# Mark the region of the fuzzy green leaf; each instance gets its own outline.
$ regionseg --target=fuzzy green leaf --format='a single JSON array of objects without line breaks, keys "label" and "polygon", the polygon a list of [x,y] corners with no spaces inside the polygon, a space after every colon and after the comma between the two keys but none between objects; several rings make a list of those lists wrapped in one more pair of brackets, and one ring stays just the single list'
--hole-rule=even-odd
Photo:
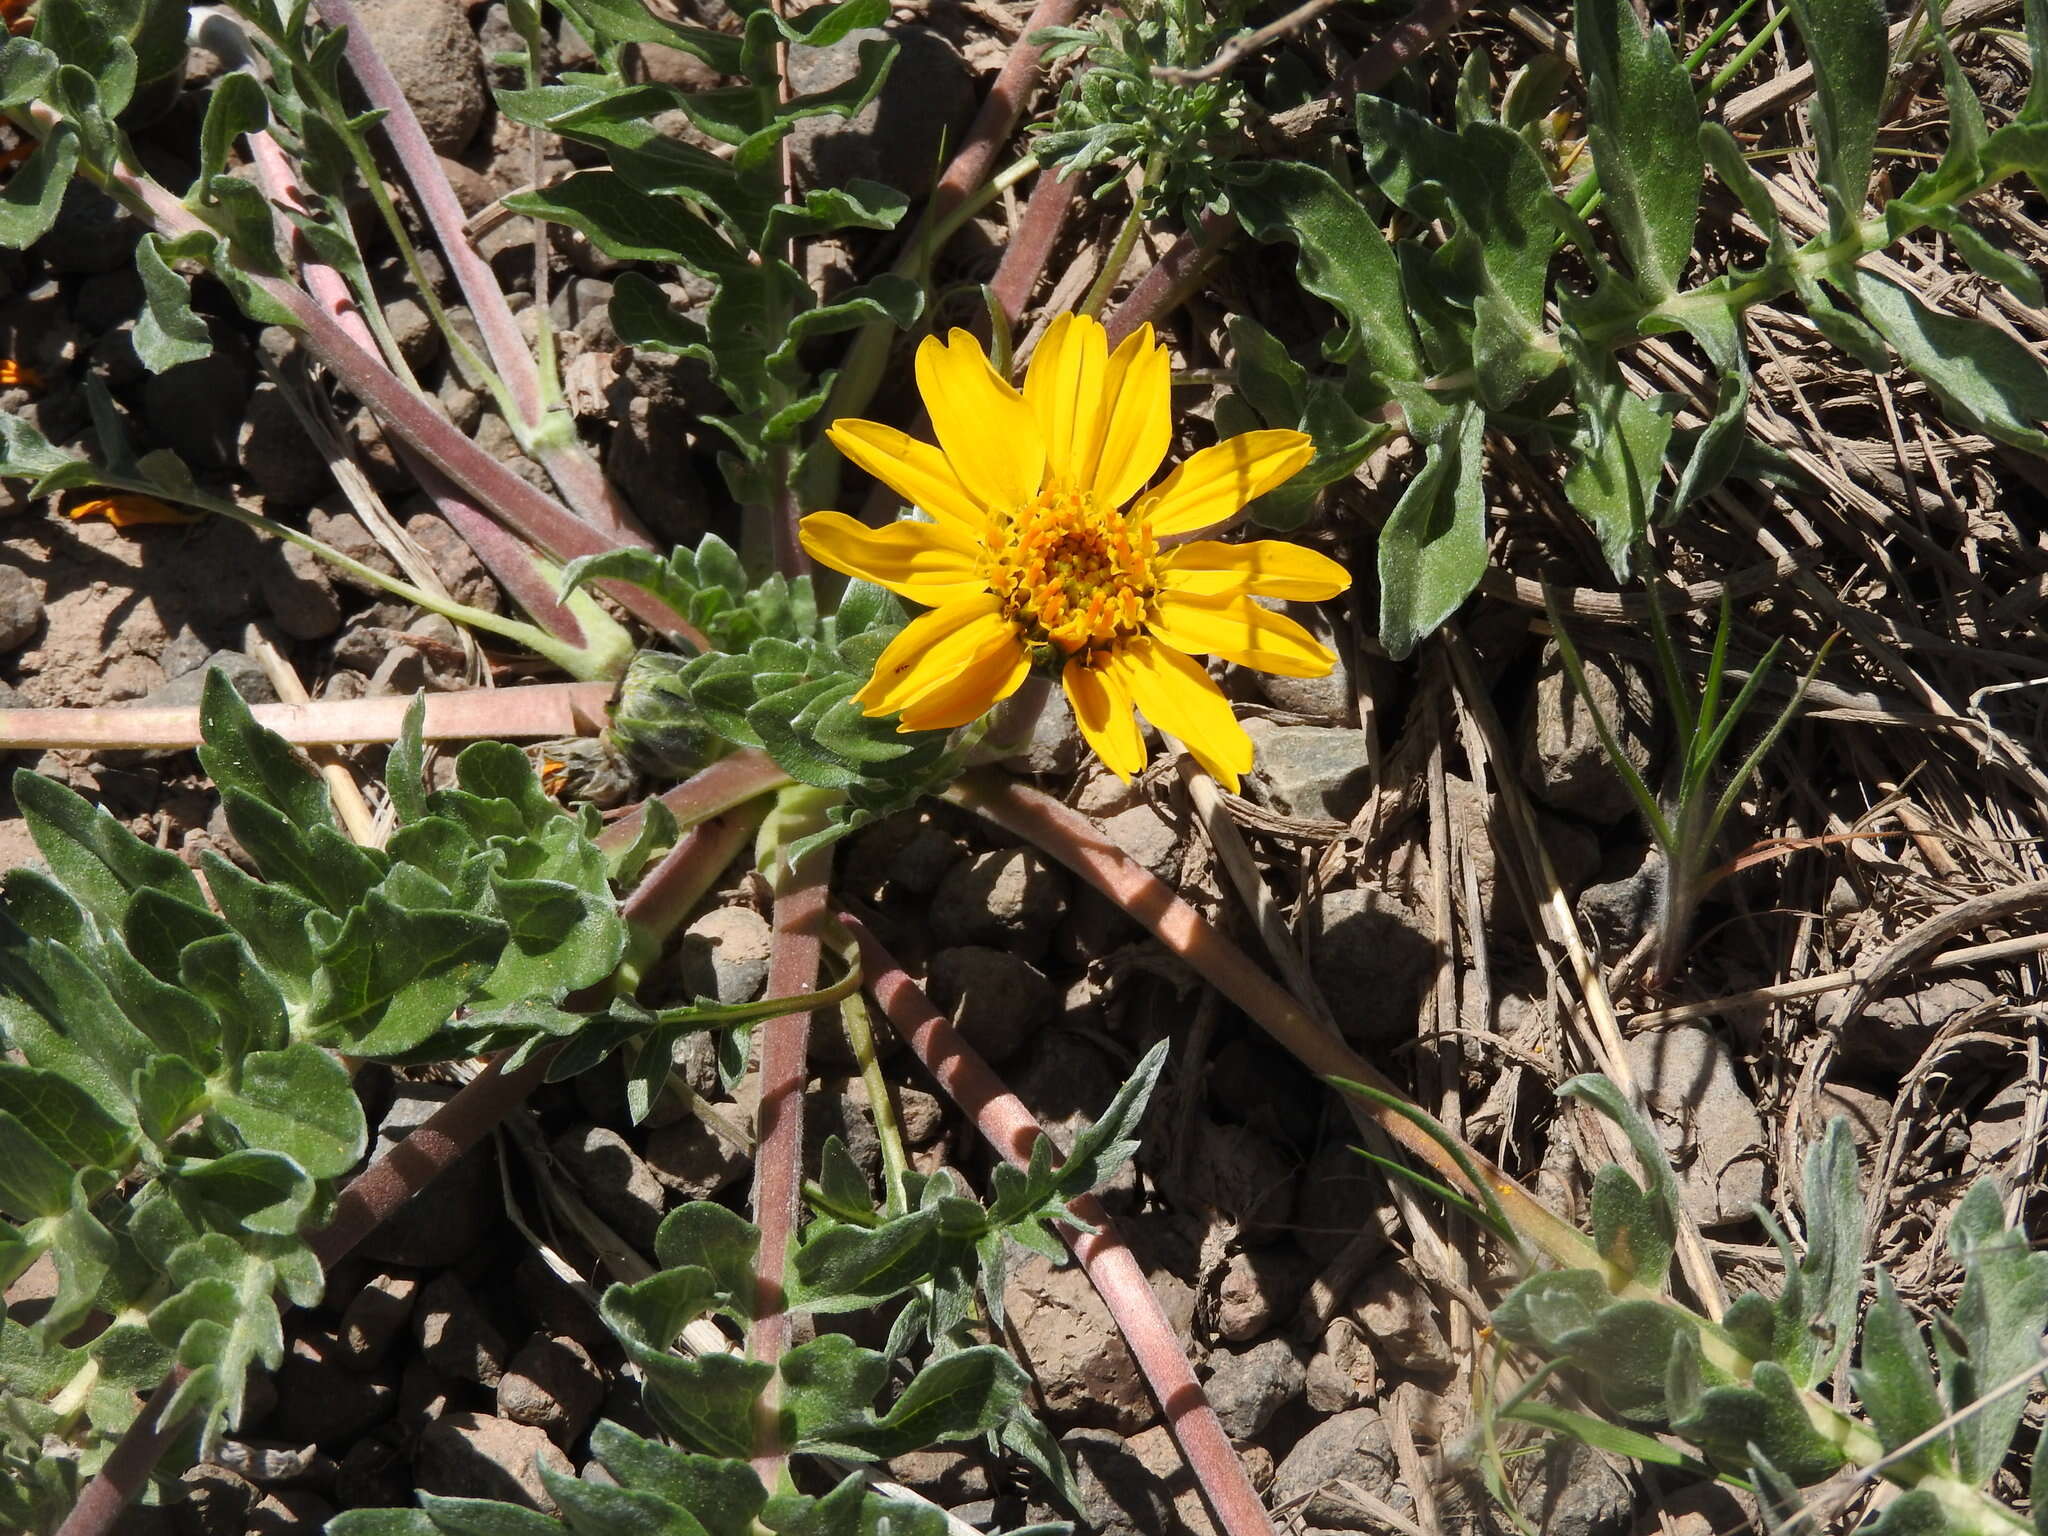
[{"label": "fuzzy green leaf", "polygon": [[364,1056],[399,1056],[423,1045],[474,991],[498,957],[505,938],[504,924],[469,911],[406,908],[373,890],[362,905],[350,913],[333,941],[321,948],[306,1036]]},{"label": "fuzzy green leaf", "polygon": [[[1933,1428],[1946,1414],[1930,1367],[1927,1345],[1910,1313],[1898,1298],[1888,1275],[1878,1270],[1877,1295],[1864,1320],[1859,1365],[1848,1374],[1857,1399],[1889,1452]],[[1951,1470],[1947,1443],[1938,1442],[1919,1451],[1903,1469]]]},{"label": "fuzzy green leaf", "polygon": [[[189,283],[165,261],[165,243],[156,234],[145,234],[136,249],[136,265],[144,287],[145,306],[132,334],[136,355],[153,374],[211,355],[211,335],[205,321],[191,308]],[[232,79],[249,79],[238,75]]]},{"label": "fuzzy green leaf", "polygon": [[750,1536],[753,1521],[768,1497],[750,1466],[742,1462],[691,1454],[633,1434],[607,1419],[591,1429],[591,1450],[623,1487],[653,1493],[689,1511],[712,1536]]},{"label": "fuzzy green leaf", "polygon": [[1699,114],[1690,80],[1662,25],[1645,25],[1627,0],[1576,0],[1573,31],[1587,85],[1588,137],[1613,224],[1628,254],[1640,291],[1653,302],[1670,294],[1691,252],[1703,174],[1698,138]]},{"label": "fuzzy green leaf", "polygon": [[2048,417],[2048,371],[2026,348],[2005,333],[1981,322],[1934,311],[1901,285],[1858,269],[1840,278],[1865,315],[1899,354],[1902,361],[1930,385],[1949,413],[1985,435],[2038,454],[2048,454],[2048,435],[2040,427]]},{"label": "fuzzy green leaf", "polygon": [[515,194],[503,200],[507,208],[575,228],[607,255],[620,260],[677,262],[706,277],[730,277],[741,263],[738,255],[700,214],[679,199],[648,196],[612,171],[580,171],[542,191]]},{"label": "fuzzy green leaf", "polygon": [[[1377,556],[1381,590],[1380,639],[1389,656],[1400,660],[1455,612],[1481,579],[1486,566],[1486,507],[1481,480],[1484,414],[1465,403],[1451,409],[1431,432],[1424,466],[1410,481],[1381,531]],[[1414,427],[1420,390],[1400,395]]]},{"label": "fuzzy green leaf", "polygon": [[0,1112],[8,1113],[23,1130],[70,1169],[122,1170],[133,1147],[127,1126],[102,1109],[91,1094],[59,1073],[0,1059]]},{"label": "fuzzy green leaf", "polygon": [[1888,20],[1881,0],[1790,0],[1790,7],[1814,72],[1816,94],[1809,116],[1818,151],[1819,180],[1830,201],[1833,228],[1838,237],[1861,215],[1866,201],[1889,62]]},{"label": "fuzzy green leaf", "polygon": [[364,1115],[345,1068],[327,1052],[303,1040],[279,1050],[253,1053],[242,1062],[239,1082],[233,1092],[216,1097],[214,1110],[237,1131],[248,1145],[284,1153],[314,1178],[335,1178],[347,1172],[361,1157],[368,1137]]},{"label": "fuzzy green leaf", "polygon": [[1249,233],[1263,241],[1292,240],[1301,250],[1301,282],[1308,291],[1332,305],[1345,320],[1345,328],[1324,337],[1323,354],[1338,362],[1361,355],[1374,373],[1400,379],[1420,379],[1423,369],[1396,260],[1383,232],[1356,198],[1321,168],[1304,164],[1271,161],[1231,166],[1232,209]]},{"label": "fuzzy green leaf", "polygon": [[1952,1315],[1953,1328],[1936,1330],[1936,1348],[1942,1363],[1942,1387],[1949,1411],[1963,1415],[1951,1433],[1958,1476],[1973,1484],[1986,1484],[2004,1461],[2025,1408],[2025,1393],[2011,1391],[1994,1399],[1987,1395],[2040,1361],[2040,1336],[2048,1324],[2048,1253],[2034,1251],[2025,1233],[2006,1226],[1997,1184],[1985,1178],[1973,1186],[1950,1221],[1949,1248],[1965,1270],[1964,1288]]}]

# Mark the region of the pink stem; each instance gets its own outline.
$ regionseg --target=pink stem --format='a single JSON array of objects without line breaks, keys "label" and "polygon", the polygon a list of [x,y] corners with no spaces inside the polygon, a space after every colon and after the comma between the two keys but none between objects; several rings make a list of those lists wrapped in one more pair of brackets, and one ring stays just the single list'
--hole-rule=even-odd
[{"label": "pink stem", "polygon": [[[754,1315],[746,1340],[749,1358],[776,1365],[790,1345],[793,1321],[784,1287],[787,1255],[798,1220],[802,1181],[803,1128],[802,1101],[808,1074],[808,1042],[812,1015],[804,1011],[768,1020],[760,1026],[760,1095],[753,1208],[760,1235]],[[828,848],[783,865],[778,875],[767,996],[792,996],[815,990],[832,857]],[[757,1405],[754,1466],[764,1486],[773,1491],[780,1486],[786,1454],[779,1427],[780,1385],[773,1377]]]},{"label": "pink stem", "polygon": [[[554,590],[538,568],[529,549],[465,497],[404,440],[393,444],[400,458],[435,505],[533,621],[570,645],[584,646],[587,642],[580,620],[556,600]],[[336,269],[318,259],[293,227],[290,235],[298,267],[312,297],[365,352],[376,353],[379,347],[344,278]],[[290,162],[269,132],[259,131],[246,136],[260,181],[269,200],[305,212]]]},{"label": "pink stem", "polygon": [[[381,58],[349,0],[318,0],[319,15],[330,27],[347,29],[345,51],[351,67],[373,105],[386,111],[382,124],[422,211],[477,322],[493,364],[525,428],[538,428],[547,414],[542,378],[494,272],[469,242],[461,206],[404,92]],[[572,441],[542,447],[538,455],[573,507],[596,527],[634,542],[646,542],[629,511],[580,445]],[[535,301],[545,307],[548,294],[539,292]]]},{"label": "pink stem", "polygon": [[1004,314],[1013,325],[1021,317],[1058,241],[1073,204],[1076,188],[1050,171],[1040,173],[989,286]]},{"label": "pink stem", "polygon": [[995,155],[1012,134],[1037,83],[1044,48],[1030,41],[1034,34],[1045,29],[1071,25],[1089,0],[1039,0],[1006,58],[960,149],[935,186],[923,218],[927,226],[945,217],[988,178]]},{"label": "pink stem", "polygon": [[[1099,1199],[1086,1194],[1070,1202],[1069,1209],[1097,1231],[1085,1234],[1062,1222],[1057,1229],[1087,1273],[1128,1344],[1221,1528],[1230,1536],[1273,1536],[1273,1525],[1134,1255],[1116,1232]],[[840,921],[859,939],[865,981],[894,1026],[944,1089],[974,1120],[987,1141],[1014,1166],[1027,1166],[1033,1145],[1045,1134],[1042,1126],[862,924],[842,914]]]},{"label": "pink stem", "polygon": [[[612,683],[549,684],[427,695],[424,734],[428,740],[544,739],[595,735],[604,728]],[[0,739],[13,749],[86,748],[188,748],[200,744],[200,717],[197,707],[0,710]],[[253,705],[256,722],[296,743],[339,745],[396,741],[411,700],[404,696]]]},{"label": "pink stem", "polygon": [[[743,748],[715,761],[659,797],[684,828],[790,783],[788,774],[761,751]],[[629,845],[636,837],[645,814],[644,804],[607,826],[597,839],[599,846],[609,851]]]},{"label": "pink stem", "polygon": [[[984,773],[964,775],[946,796],[1043,849],[1114,901],[1319,1077],[1356,1082],[1399,1099],[1408,1099],[1395,1084],[1319,1021],[1176,893],[1105,838],[1094,822],[1038,791]],[[1474,1182],[1455,1158],[1412,1118],[1369,1098],[1360,1107],[1400,1147],[1453,1187],[1477,1199],[1496,1198],[1515,1228],[1550,1254],[1591,1252],[1582,1234],[1549,1211],[1494,1163],[1468,1146],[1460,1146],[1484,1187]]]}]

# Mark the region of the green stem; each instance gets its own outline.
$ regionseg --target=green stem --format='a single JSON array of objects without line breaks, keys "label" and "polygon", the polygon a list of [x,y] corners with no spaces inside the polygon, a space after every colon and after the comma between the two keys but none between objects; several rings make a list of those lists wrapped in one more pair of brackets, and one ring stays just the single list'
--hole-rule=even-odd
[{"label": "green stem", "polygon": [[856,987],[839,1000],[841,1023],[866,1089],[881,1152],[883,1171],[885,1213],[892,1218],[908,1211],[906,1179],[909,1165],[891,1087],[881,1068],[870,1017],[858,986],[862,973],[858,941],[834,920],[826,925],[826,941],[845,961]]},{"label": "green stem", "polygon": [[1147,190],[1157,178],[1163,163],[1161,155],[1154,154],[1144,167],[1138,187],[1133,191],[1131,207],[1099,272],[1078,307],[1077,313],[1093,317],[1099,316],[1130,258],[1144,223]]},{"label": "green stem", "polygon": [[604,645],[570,646],[539,626],[441,597],[354,559],[310,535],[193,488],[178,488],[95,469],[95,482],[109,489],[182,503],[298,545],[347,574],[418,607],[468,627],[523,645],[583,681],[621,676],[632,653],[630,637],[582,594],[572,594],[567,603],[585,622],[587,634],[610,634],[612,642]]}]

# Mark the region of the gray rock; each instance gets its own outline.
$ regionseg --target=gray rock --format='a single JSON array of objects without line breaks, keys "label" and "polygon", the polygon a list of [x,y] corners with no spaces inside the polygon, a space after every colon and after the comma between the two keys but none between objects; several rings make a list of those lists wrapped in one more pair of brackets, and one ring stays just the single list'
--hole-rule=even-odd
[{"label": "gray rock", "polygon": [[1044,857],[1021,848],[986,853],[950,870],[935,895],[931,916],[934,942],[939,946],[982,945],[1003,949],[1029,962],[1042,957],[1068,905],[1066,877]]},{"label": "gray rock", "polygon": [[354,1370],[374,1368],[410,1321],[419,1289],[418,1279],[408,1271],[387,1270],[372,1273],[344,1310],[339,1335],[345,1359]]},{"label": "gray rock", "polygon": [[978,1459],[951,1448],[937,1447],[892,1458],[887,1464],[890,1477],[948,1510],[968,1501],[987,1497],[991,1489],[987,1469]]},{"label": "gray rock", "polygon": [[1935,982],[1913,992],[1880,997],[1866,1004],[1858,1020],[1850,1026],[1858,1069],[1871,1073],[1904,1073],[1917,1063],[1940,1029],[1958,1014],[1982,1007],[1993,1000],[1993,993],[1981,983],[1965,976]]},{"label": "gray rock", "polygon": [[237,458],[244,474],[273,508],[296,508],[310,505],[330,488],[331,474],[324,455],[293,412],[285,394],[268,380],[259,383],[251,394],[236,439]]},{"label": "gray rock", "polygon": [[933,1095],[918,1089],[905,1086],[896,1086],[895,1093],[899,1120],[906,1144],[912,1148],[922,1148],[938,1140],[944,1129],[944,1116],[940,1101]]},{"label": "gray rock", "polygon": [[656,1178],[688,1200],[709,1199],[743,1178],[750,1166],[747,1156],[692,1114],[687,1114],[649,1133],[645,1160]]},{"label": "gray rock", "polygon": [[210,654],[202,665],[174,676],[147,696],[144,703],[159,707],[192,707],[200,702],[208,673],[217,668],[224,672],[244,701],[252,704],[274,702],[278,699],[275,689],[260,663],[243,652],[223,650]]},{"label": "gray rock", "polygon": [[1197,1123],[1197,1147],[1187,1166],[1188,1193],[1200,1203],[1220,1211],[1238,1224],[1241,1242],[1253,1246],[1274,1242],[1285,1235],[1294,1217],[1299,1167],[1272,1141],[1245,1126],[1204,1122]]},{"label": "gray rock", "polygon": [[1264,799],[1282,814],[1348,822],[1364,804],[1372,789],[1366,734],[1357,728],[1291,725],[1256,719],[1245,722],[1256,751],[1255,768],[1264,787]]},{"label": "gray rock", "polygon": [[476,1301],[453,1273],[441,1273],[425,1286],[419,1297],[413,1315],[415,1337],[422,1357],[432,1369],[451,1378],[495,1387],[503,1377],[507,1347],[501,1334],[480,1309]]},{"label": "gray rock", "polygon": [[1221,1339],[1240,1344],[1258,1337],[1295,1308],[1308,1278],[1301,1256],[1287,1245],[1267,1249],[1232,1252],[1205,1292],[1203,1310],[1211,1328]]},{"label": "gray rock", "polygon": [[1213,1370],[1204,1387],[1226,1433],[1234,1443],[1256,1437],[1287,1402],[1303,1389],[1306,1368],[1289,1342],[1275,1338],[1241,1352],[1212,1355]]},{"label": "gray rock", "polygon": [[340,630],[342,610],[326,565],[316,554],[296,544],[281,543],[268,547],[259,580],[262,597],[281,631],[296,639],[311,640],[327,638]]},{"label": "gray rock", "polygon": [[667,1204],[662,1183],[624,1137],[605,1127],[588,1125],[567,1130],[552,1142],[552,1150],[595,1211],[637,1247],[648,1251]]},{"label": "gray rock", "polygon": [[331,1334],[309,1333],[292,1340],[276,1379],[279,1401],[264,1427],[270,1436],[298,1443],[314,1443],[326,1448],[344,1445],[391,1416],[397,1405],[396,1378],[388,1367],[367,1373],[348,1370],[346,1349]]},{"label": "gray rock", "polygon": [[458,602],[495,612],[499,602],[498,588],[480,558],[458,531],[437,513],[419,512],[404,518],[405,530],[421,548],[445,587]]},{"label": "gray rock", "polygon": [[[1479,893],[1479,920],[1489,932],[1523,936],[1531,934],[1529,907],[1516,893],[1519,882],[1499,878],[1500,847],[1510,848],[1510,867],[1519,867],[1512,831],[1503,816],[1489,816],[1488,798],[1471,781],[1455,775],[1446,775],[1446,791],[1451,829],[1449,843],[1472,865]],[[1537,830],[1563,890],[1569,897],[1595,872],[1601,859],[1598,840],[1580,824],[1539,810],[1536,814]],[[1467,911],[1462,872],[1451,885],[1458,913],[1469,929],[1474,915]]]},{"label": "gray rock", "polygon": [[1005,1285],[1004,1316],[1020,1359],[1035,1379],[1049,1418],[1059,1424],[1091,1426],[1130,1434],[1154,1422],[1156,1411],[1137,1366],[1107,1310],[1084,1271],[1071,1262],[1058,1267],[1041,1255],[1031,1254],[1010,1266]]},{"label": "gray rock", "polygon": [[148,376],[142,386],[143,414],[152,433],[194,470],[228,470],[237,464],[240,433],[251,398],[251,380],[246,366],[234,355],[218,348],[208,356]]},{"label": "gray rock", "polygon": [[0,652],[19,650],[36,633],[42,622],[45,599],[42,585],[16,566],[0,564]]},{"label": "gray rock", "polygon": [[1380,1523],[1344,1494],[1341,1484],[1351,1482],[1401,1511],[1413,1502],[1397,1481],[1397,1465],[1389,1432],[1376,1409],[1361,1407],[1336,1415],[1315,1426],[1296,1443],[1277,1467],[1269,1501],[1276,1507],[1296,1507],[1306,1525],[1337,1530],[1378,1530]]},{"label": "gray rock", "polygon": [[1741,1086],[1726,1044],[1705,1028],[1684,1025],[1647,1031],[1626,1041],[1627,1056],[1663,1144],[1675,1160],[1684,1209],[1704,1228],[1748,1220],[1751,1205],[1762,1198],[1768,1157],[1763,1120]]},{"label": "gray rock", "polygon": [[[375,1262],[421,1268],[444,1268],[472,1254],[504,1210],[497,1182],[493,1139],[485,1138],[437,1177],[362,1241],[357,1252]],[[452,1084],[399,1081],[394,1099],[379,1125],[376,1155],[381,1157],[434,1114],[456,1090]]]},{"label": "gray rock", "polygon": [[1262,603],[1301,624],[1339,659],[1329,673],[1317,678],[1287,677],[1245,669],[1257,692],[1275,708],[1340,724],[1355,717],[1356,686],[1344,659],[1345,647],[1337,642],[1330,606],[1313,603],[1266,601]]},{"label": "gray rock", "polygon": [[1520,1500],[1524,1514],[1547,1536],[1619,1536],[1630,1529],[1636,1494],[1631,1480],[1611,1460],[1592,1448],[1560,1438],[1552,1441],[1544,1457],[1539,1477]]},{"label": "gray rock", "polygon": [[1417,999],[1434,978],[1436,950],[1427,915],[1410,908],[1377,887],[1363,886],[1324,894],[1311,910],[1305,925],[1310,963],[1345,1036],[1358,1045],[1379,1049],[1405,1044],[1414,1038]]},{"label": "gray rock", "polygon": [[1062,689],[1046,679],[1031,678],[1010,699],[997,706],[990,723],[988,741],[1003,748],[1019,743],[1017,751],[1004,759],[1004,766],[1012,773],[1063,776],[1076,772],[1088,753],[1074,720],[1071,707]]},{"label": "gray rock", "polygon": [[411,696],[428,687],[432,681],[432,673],[421,650],[409,645],[396,645],[385,652],[371,673],[366,690],[367,697]]},{"label": "gray rock", "polygon": [[[1547,646],[1523,728],[1521,773],[1531,792],[1550,807],[1604,826],[1620,822],[1635,810],[1635,802],[1605,751],[1585,699],[1574,689],[1554,645]],[[1648,681],[1637,667],[1617,657],[1585,654],[1582,659],[1593,703],[1613,731],[1626,758],[1654,791],[1655,710]]]},{"label": "gray rock", "polygon": [[1060,1000],[1051,983],[1036,969],[1011,953],[980,946],[963,946],[941,951],[932,961],[926,987],[934,1004],[951,1016],[970,1044],[995,1066],[1008,1062],[1051,1021]]},{"label": "gray rock", "polygon": [[1075,1472],[1084,1529],[1092,1536],[1214,1536],[1215,1529],[1170,1432],[1161,1425],[1130,1437],[1099,1429],[1076,1429],[1061,1440]]},{"label": "gray rock", "polygon": [[829,48],[792,50],[788,75],[793,91],[811,93],[843,85],[856,75],[861,47],[886,39],[898,44],[888,88],[851,120],[822,115],[800,121],[789,141],[798,184],[806,188],[841,187],[854,177],[879,182],[916,200],[931,190],[946,154],[958,145],[979,106],[974,77],[957,49],[937,32],[917,25],[855,30]]},{"label": "gray rock", "polygon": [[1320,1147],[1303,1170],[1295,1217],[1295,1241],[1311,1258],[1328,1263],[1358,1236],[1377,1204],[1386,1198],[1384,1179],[1352,1149],[1356,1139],[1346,1130]]},{"label": "gray rock", "polygon": [[483,120],[487,102],[482,50],[460,6],[439,0],[357,0],[357,15],[380,55],[391,70],[433,148],[442,155],[457,156],[470,144]]},{"label": "gray rock", "polygon": [[1351,1311],[1365,1337],[1371,1340],[1378,1363],[1416,1375],[1443,1375],[1455,1370],[1456,1364],[1433,1301],[1423,1287],[1398,1266],[1387,1265],[1368,1277],[1361,1287]]},{"label": "gray rock", "polygon": [[882,1163],[879,1138],[874,1128],[864,1081],[857,1077],[825,1077],[806,1093],[804,1104],[804,1167],[808,1177],[818,1177],[825,1142],[836,1137],[845,1147],[873,1190],[878,1190]]},{"label": "gray rock", "polygon": [[573,1338],[536,1335],[515,1354],[496,1390],[499,1416],[545,1430],[557,1445],[569,1445],[579,1438],[602,1403],[605,1387],[603,1376],[585,1348]]},{"label": "gray rock", "polygon": [[565,1476],[573,1474],[574,1466],[541,1428],[490,1415],[456,1411],[431,1421],[419,1437],[414,1464],[419,1490],[451,1497],[486,1498],[555,1513],[555,1508],[540,1479],[537,1463]]},{"label": "gray rock", "polygon": [[1140,803],[1106,818],[1100,823],[1104,838],[1170,886],[1179,879],[1182,860],[1182,841],[1178,832],[1152,805]]},{"label": "gray rock", "polygon": [[1325,1329],[1321,1345],[1305,1369],[1304,1394],[1310,1409],[1319,1414],[1336,1414],[1371,1403],[1377,1397],[1379,1384],[1377,1363],[1359,1326],[1346,1316],[1333,1319]]},{"label": "gray rock", "polygon": [[678,956],[682,984],[692,997],[711,997],[724,1004],[747,1003],[759,996],[766,979],[772,936],[770,925],[750,907],[733,906],[716,909],[693,922],[684,932]]},{"label": "gray rock", "polygon": [[413,298],[402,296],[385,302],[383,306],[386,323],[406,363],[416,372],[424,370],[436,360],[441,350],[442,334],[423,305]]}]

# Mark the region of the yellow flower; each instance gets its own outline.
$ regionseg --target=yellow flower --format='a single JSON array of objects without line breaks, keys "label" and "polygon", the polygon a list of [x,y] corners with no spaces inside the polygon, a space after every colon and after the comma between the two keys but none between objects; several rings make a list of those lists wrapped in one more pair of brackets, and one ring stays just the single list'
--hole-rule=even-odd
[{"label": "yellow flower", "polygon": [[1059,316],[1032,357],[1021,394],[999,376],[969,332],[925,340],[916,357],[917,382],[939,441],[936,448],[880,423],[842,419],[827,434],[840,452],[932,518],[873,529],[840,512],[816,512],[802,521],[802,545],[816,561],[928,607],[890,643],[858,698],[869,716],[900,714],[902,731],[949,729],[977,718],[1021,685],[1036,660],[1056,661],[1080,731],[1108,767],[1127,779],[1147,758],[1134,710],[1182,741],[1213,777],[1234,789],[1253,761],[1253,745],[1195,655],[1206,654],[1282,676],[1324,676],[1336,658],[1297,623],[1252,601],[1256,597],[1322,601],[1347,588],[1350,576],[1337,562],[1286,541],[1174,543],[1223,522],[1303,468],[1314,451],[1307,435],[1291,430],[1252,431],[1197,452],[1148,492],[1171,441],[1169,359],[1147,325],[1110,353],[1102,325],[1087,316]]}]

